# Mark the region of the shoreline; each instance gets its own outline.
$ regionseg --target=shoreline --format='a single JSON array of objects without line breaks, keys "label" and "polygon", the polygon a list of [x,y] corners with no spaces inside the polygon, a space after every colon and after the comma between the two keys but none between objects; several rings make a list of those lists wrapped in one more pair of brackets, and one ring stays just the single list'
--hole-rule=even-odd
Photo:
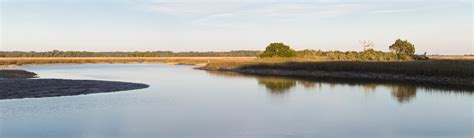
[{"label": "shoreline", "polygon": [[4,80],[7,79],[23,79],[36,78],[37,76],[37,74],[35,73],[23,70],[11,69],[0,69],[0,79]]},{"label": "shoreline", "polygon": [[449,87],[459,89],[465,89],[474,92],[474,61],[420,61],[398,62],[297,62],[275,63],[267,63],[245,64],[240,65],[236,64],[231,65],[221,64],[210,64],[206,66],[196,67],[196,69],[209,71],[232,72],[254,75],[293,77],[305,78],[317,80],[326,79],[326,80],[355,81],[391,82],[402,83],[413,83],[423,85],[427,85],[445,87]]},{"label": "shoreline", "polygon": [[310,80],[335,80],[357,82],[380,82],[403,83],[412,83],[422,85],[432,86],[442,88],[451,88],[470,91],[474,92],[474,79],[454,78],[443,77],[427,76],[409,76],[401,74],[374,73],[347,72],[338,72],[316,71],[292,70],[265,69],[230,69],[208,70],[200,68],[195,69],[210,71],[225,72],[229,72],[240,73],[249,75],[268,76],[286,77],[297,78],[302,78]]},{"label": "shoreline", "polygon": [[82,95],[98,93],[106,93],[124,91],[142,89],[150,87],[149,85],[140,83],[136,83],[113,81],[91,80],[82,80],[60,79],[31,79],[33,78],[37,78],[37,74],[29,71],[21,70],[7,69],[9,70],[0,70],[0,91],[0,100],[14,99],[33,98],[53,97],[68,96]]},{"label": "shoreline", "polygon": [[99,93],[107,93],[125,91],[143,89],[150,87],[149,85],[140,83],[121,82],[115,81],[88,80],[80,80],[58,79],[4,79],[0,81],[0,86],[9,86],[7,87],[0,87],[0,100],[14,99],[35,98],[53,97],[70,96],[83,95]]},{"label": "shoreline", "polygon": [[[447,87],[458,87],[474,91],[474,60],[440,60],[418,61],[390,62],[369,62],[347,61],[305,61],[290,59],[270,59],[264,60],[255,58],[243,57],[160,57],[158,58],[37,58],[29,63],[34,63],[40,61],[47,61],[40,64],[21,64],[24,65],[37,65],[60,64],[88,64],[131,63],[158,63],[178,65],[193,65],[196,69],[210,71],[234,72],[247,74],[260,75],[266,75],[290,77],[300,77],[318,79],[332,79],[358,81],[368,81],[379,82],[383,81],[396,82],[404,82],[422,84],[446,86]],[[12,61],[27,60],[31,58],[0,58],[0,67],[3,61],[8,60]],[[109,62],[103,62],[104,60]]]}]

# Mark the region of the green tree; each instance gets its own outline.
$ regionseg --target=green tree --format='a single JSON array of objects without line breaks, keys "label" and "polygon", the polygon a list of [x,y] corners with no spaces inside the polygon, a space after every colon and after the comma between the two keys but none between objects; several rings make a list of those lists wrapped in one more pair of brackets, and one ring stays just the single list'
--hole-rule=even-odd
[{"label": "green tree", "polygon": [[397,39],[394,44],[393,44],[388,48],[392,51],[396,52],[397,54],[410,55],[408,56],[414,55],[415,51],[415,49],[414,45],[406,40]]},{"label": "green tree", "polygon": [[271,44],[267,46],[265,51],[261,54],[258,56],[262,58],[281,57],[286,57],[284,58],[295,57],[296,55],[296,51],[290,48],[289,46],[282,43],[271,43]]}]

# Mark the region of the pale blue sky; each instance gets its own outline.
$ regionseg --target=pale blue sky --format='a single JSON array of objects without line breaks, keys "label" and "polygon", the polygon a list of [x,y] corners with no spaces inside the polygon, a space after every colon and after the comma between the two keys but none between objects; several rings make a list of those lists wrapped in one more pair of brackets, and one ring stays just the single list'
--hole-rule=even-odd
[{"label": "pale blue sky", "polygon": [[0,50],[44,51],[56,49],[61,50],[110,51],[148,51],[161,50],[184,51],[217,51],[246,49],[251,50],[262,50],[269,42],[284,42],[296,49],[347,50],[362,50],[358,40],[369,40],[373,41],[377,50],[388,51],[388,46],[398,38],[407,39],[415,44],[418,53],[428,52],[430,54],[474,54],[472,29],[473,13],[472,0],[388,0],[381,2],[372,0],[256,0],[126,0],[1,0],[1,41]]}]

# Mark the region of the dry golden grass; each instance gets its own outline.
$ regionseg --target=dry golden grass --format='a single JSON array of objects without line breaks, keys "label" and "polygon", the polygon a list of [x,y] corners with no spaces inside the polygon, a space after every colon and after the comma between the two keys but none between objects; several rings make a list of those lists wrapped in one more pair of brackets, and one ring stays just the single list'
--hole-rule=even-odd
[{"label": "dry golden grass", "polygon": [[68,58],[0,58],[0,65],[8,66],[9,65],[24,65],[47,64],[81,64],[104,63],[164,63],[173,64],[208,65],[199,69],[212,70],[244,68],[267,69],[305,70],[341,71],[369,72],[390,73],[398,73],[410,75],[422,75],[435,76],[442,75],[446,76],[471,77],[474,75],[474,61],[474,57],[465,56],[455,57],[442,56],[444,57],[436,57],[432,58],[440,60],[420,61],[390,62],[364,62],[344,61],[346,62],[336,61],[332,62],[326,61],[319,61],[296,58],[281,58],[259,59],[252,57],[135,57],[90,57]]},{"label": "dry golden grass", "polygon": [[160,63],[181,64],[205,64],[210,63],[233,62],[251,62],[257,58],[250,57],[135,57],[78,57],[76,58],[0,58],[0,65],[24,65],[47,64],[79,64],[102,63]]}]

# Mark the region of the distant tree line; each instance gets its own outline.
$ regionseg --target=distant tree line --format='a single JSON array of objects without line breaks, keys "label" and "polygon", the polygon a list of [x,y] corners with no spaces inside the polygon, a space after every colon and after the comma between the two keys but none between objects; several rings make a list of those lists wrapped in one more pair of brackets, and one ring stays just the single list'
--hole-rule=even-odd
[{"label": "distant tree line", "polygon": [[133,52],[98,52],[76,51],[61,51],[57,50],[45,52],[38,52],[30,51],[32,52],[12,51],[0,51],[0,57],[248,57],[271,58],[298,58],[331,61],[395,61],[416,59],[414,60],[423,59],[423,56],[415,56],[415,46],[406,40],[397,39],[393,44],[389,46],[389,47],[392,52],[386,52],[374,50],[372,49],[373,45],[370,41],[363,41],[364,51],[333,51],[307,50],[297,51],[292,49],[283,43],[271,43],[266,47],[265,51],[255,51],[245,50],[221,52],[183,52],[161,51]]},{"label": "distant tree line", "polygon": [[31,52],[17,51],[0,51],[0,57],[255,57],[261,52],[259,51],[241,50],[237,51],[217,52],[182,52],[162,51],[158,51],[136,52],[98,52],[76,51],[63,51],[56,50],[52,51],[42,52],[29,51]]}]

